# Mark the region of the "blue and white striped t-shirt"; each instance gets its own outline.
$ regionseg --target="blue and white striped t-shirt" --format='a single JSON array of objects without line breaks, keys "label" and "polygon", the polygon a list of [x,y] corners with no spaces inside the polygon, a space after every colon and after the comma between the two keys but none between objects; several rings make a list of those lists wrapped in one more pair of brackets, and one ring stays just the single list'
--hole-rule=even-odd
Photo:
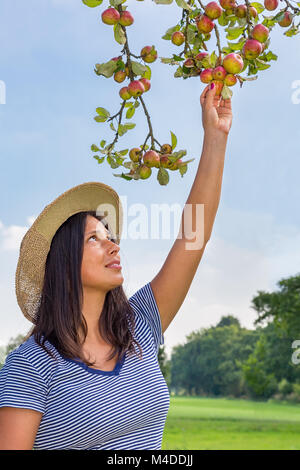
[{"label": "blue and white striped t-shirt", "polygon": [[[143,360],[136,355],[128,357],[128,352],[112,371],[103,371],[91,368],[76,360],[67,359],[60,355],[51,343],[46,341],[45,346],[55,353],[58,363],[45,352],[35,341],[33,336],[7,355],[4,365],[0,371],[0,407],[6,406],[33,409],[43,413],[33,449],[124,450],[146,450],[161,449],[162,437],[170,402],[169,390],[159,365],[157,356],[160,344],[164,344],[164,340],[158,308],[149,282],[128,299],[134,310],[136,321],[135,337],[143,349]],[[139,348],[134,344],[135,348],[139,354]]]}]

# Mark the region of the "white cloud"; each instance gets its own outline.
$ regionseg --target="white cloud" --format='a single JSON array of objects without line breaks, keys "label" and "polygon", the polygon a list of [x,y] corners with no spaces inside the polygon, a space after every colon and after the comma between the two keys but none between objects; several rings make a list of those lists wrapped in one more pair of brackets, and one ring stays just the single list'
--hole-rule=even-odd
[{"label": "white cloud", "polygon": [[29,226],[23,226],[14,225],[6,226],[0,221],[0,250],[5,251],[15,251],[19,249],[22,239],[25,234],[34,221],[36,217],[34,216],[28,216],[27,219]]}]

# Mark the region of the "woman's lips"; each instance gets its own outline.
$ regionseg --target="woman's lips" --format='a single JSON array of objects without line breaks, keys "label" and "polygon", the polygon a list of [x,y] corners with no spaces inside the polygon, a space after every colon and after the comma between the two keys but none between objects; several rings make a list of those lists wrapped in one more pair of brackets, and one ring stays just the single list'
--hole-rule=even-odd
[{"label": "woman's lips", "polygon": [[112,264],[105,267],[109,268],[118,269],[122,269],[122,266],[119,264]]}]

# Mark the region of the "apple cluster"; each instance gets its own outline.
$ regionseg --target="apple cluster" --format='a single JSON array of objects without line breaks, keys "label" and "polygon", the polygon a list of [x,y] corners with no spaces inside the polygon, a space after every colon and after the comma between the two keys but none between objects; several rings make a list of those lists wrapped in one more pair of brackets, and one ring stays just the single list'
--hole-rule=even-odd
[{"label": "apple cluster", "polygon": [[[144,154],[140,147],[132,148],[129,153],[129,156],[132,162],[136,163],[136,168],[138,172],[141,179],[146,179],[151,176],[153,167],[158,168],[165,168],[171,170],[178,170],[180,166],[186,164],[180,158],[172,162],[169,157],[172,153],[172,146],[169,144],[163,144],[161,147],[161,151],[159,152],[152,150],[147,150]],[[129,174],[132,175],[137,171],[132,168]]]},{"label": "apple cluster", "polygon": [[129,11],[125,10],[120,13],[119,12],[118,10],[112,7],[113,8],[109,8],[102,12],[102,15],[101,15],[103,23],[104,23],[108,25],[115,25],[119,23],[120,24],[125,27],[129,26],[133,24],[134,20],[133,16]]},{"label": "apple cluster", "polygon": [[[145,92],[149,91],[151,87],[151,83],[149,79],[145,78],[139,78],[141,79],[132,80],[129,85],[121,88],[119,92],[120,97],[124,100],[127,100],[133,97],[137,98]],[[157,52],[154,46],[144,46],[141,51],[140,55],[144,62],[149,63],[154,62],[157,58]],[[124,70],[120,70],[114,73],[114,80],[120,83],[124,81],[127,77],[130,78],[130,75],[128,65],[126,65]],[[118,61],[122,57],[115,57],[110,60]]]},{"label": "apple cluster", "polygon": [[[249,73],[257,68],[261,70],[265,68],[266,60],[277,59],[271,51],[266,55],[265,51],[268,47],[270,30],[276,21],[282,27],[288,27],[292,22],[295,14],[300,15],[300,9],[295,8],[286,0],[286,7],[280,13],[259,23],[259,14],[263,9],[260,3],[249,4],[247,0],[242,0],[243,4],[237,4],[236,0],[219,0],[211,1],[204,7],[200,1],[201,10],[192,11],[194,2],[175,1],[186,10],[190,10],[192,14],[186,14],[186,23],[182,20],[180,25],[168,30],[165,39],[171,39],[172,43],[177,46],[184,44],[184,49],[179,55],[184,54],[184,59],[174,55],[173,59],[161,58],[164,63],[178,64],[178,59],[183,61],[183,67],[179,67],[174,76],[200,76],[200,81],[206,84],[214,82],[216,93],[226,99],[232,95],[232,91],[226,88],[248,79],[239,75],[249,65]],[[155,62],[158,56],[155,46],[143,46],[138,57],[130,52],[125,28],[135,23],[133,15],[122,5],[126,0],[119,0],[115,2],[110,1],[111,7],[102,12],[102,22],[108,25],[113,25],[115,41],[124,46],[122,55],[126,53],[127,62],[122,60],[122,56],[114,57],[105,64],[96,64],[96,74],[108,77],[113,75],[116,82],[121,83],[128,78],[130,83],[119,90],[119,95],[123,101],[119,112],[112,117],[104,108],[98,108],[98,115],[101,110],[106,113],[96,122],[104,122],[120,116],[117,130],[111,125],[112,130],[116,132],[113,142],[105,146],[106,140],[100,142],[101,150],[93,144],[92,150],[107,155],[107,160],[113,169],[121,165],[130,170],[127,174],[113,174],[126,179],[146,179],[150,177],[154,168],[158,169],[157,179],[161,185],[168,184],[169,178],[167,170],[179,170],[182,177],[187,170],[187,164],[193,160],[184,161],[180,159],[186,154],[185,150],[173,153],[177,140],[176,136],[171,132],[172,145],[168,144],[161,145],[154,136],[150,119],[144,101],[140,98],[147,116],[149,132],[143,146],[131,148],[129,152],[129,161],[123,161],[128,149],[117,152],[112,152],[118,137],[134,127],[134,123],[121,124],[123,109],[129,107],[126,116],[129,120],[139,103],[124,103],[132,98],[137,99],[151,88],[151,71],[149,67],[133,61],[130,55],[140,59],[146,64]],[[239,42],[221,49],[219,33],[215,19],[222,27],[230,21],[227,37],[231,39],[243,35]],[[219,54],[209,54],[204,41],[210,40],[212,29],[215,29]],[[265,10],[274,11],[279,6],[279,0],[263,0]],[[297,26],[286,32],[291,36],[297,34]],[[94,7],[94,0],[82,0],[89,6]],[[99,164],[106,158],[95,156]],[[147,139],[151,137],[151,147],[147,145]],[[166,3],[166,0],[157,0],[157,3]],[[155,141],[160,146],[158,151],[155,147]],[[240,26],[233,27],[237,19]],[[180,4],[185,3],[189,8]],[[204,52],[198,51],[203,47]]]}]

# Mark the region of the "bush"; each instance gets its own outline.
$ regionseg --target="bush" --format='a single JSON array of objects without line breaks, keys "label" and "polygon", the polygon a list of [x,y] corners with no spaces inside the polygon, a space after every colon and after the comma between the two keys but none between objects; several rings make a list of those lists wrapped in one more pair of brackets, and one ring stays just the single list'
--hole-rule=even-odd
[{"label": "bush", "polygon": [[289,383],[287,379],[283,378],[278,385],[278,392],[284,396],[293,392],[293,384]]}]

